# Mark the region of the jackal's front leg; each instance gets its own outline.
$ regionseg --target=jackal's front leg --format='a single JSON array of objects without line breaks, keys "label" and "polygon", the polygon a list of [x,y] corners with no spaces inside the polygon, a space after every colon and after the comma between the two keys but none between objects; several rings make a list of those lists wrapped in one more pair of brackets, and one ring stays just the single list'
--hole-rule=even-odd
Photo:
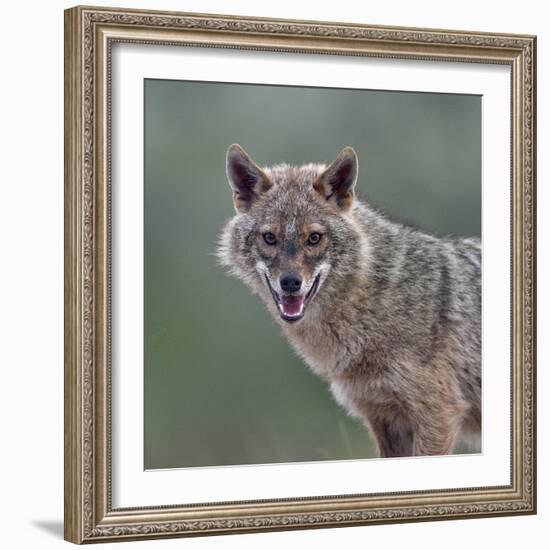
[{"label": "jackal's front leg", "polygon": [[393,411],[385,413],[381,411],[371,411],[368,420],[371,430],[376,440],[380,457],[404,457],[413,455],[413,447],[414,439],[412,429],[406,417],[397,412]]},{"label": "jackal's front leg", "polygon": [[413,446],[413,453],[415,456],[442,455],[451,454],[462,422],[464,407],[457,403],[455,406],[448,405],[435,410],[427,411],[421,416],[422,420],[415,430]]}]

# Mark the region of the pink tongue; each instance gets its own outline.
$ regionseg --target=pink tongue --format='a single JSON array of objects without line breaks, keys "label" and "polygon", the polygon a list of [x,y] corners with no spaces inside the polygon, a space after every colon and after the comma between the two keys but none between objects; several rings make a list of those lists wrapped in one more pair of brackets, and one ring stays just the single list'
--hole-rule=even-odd
[{"label": "pink tongue", "polygon": [[299,314],[302,312],[303,304],[305,299],[305,295],[300,295],[296,296],[281,296],[281,307],[282,311],[285,315],[294,316]]}]

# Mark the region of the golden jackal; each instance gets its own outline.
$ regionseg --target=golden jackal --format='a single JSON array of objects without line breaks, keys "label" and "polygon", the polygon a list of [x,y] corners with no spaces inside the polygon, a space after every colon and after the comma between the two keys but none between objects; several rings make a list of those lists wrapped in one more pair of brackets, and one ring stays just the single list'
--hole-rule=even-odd
[{"label": "golden jackal", "polygon": [[227,175],[231,186],[236,213],[223,230],[219,251],[220,260],[261,298],[296,351],[313,371],[328,381],[335,399],[351,414],[360,418],[372,430],[381,456],[440,455],[450,453],[459,434],[479,435],[481,423],[481,243],[475,239],[438,238],[391,221],[353,197],[359,168],[355,150],[346,146],[330,165],[310,164],[298,167],[283,164],[261,169],[239,145],[230,145],[227,155]]}]

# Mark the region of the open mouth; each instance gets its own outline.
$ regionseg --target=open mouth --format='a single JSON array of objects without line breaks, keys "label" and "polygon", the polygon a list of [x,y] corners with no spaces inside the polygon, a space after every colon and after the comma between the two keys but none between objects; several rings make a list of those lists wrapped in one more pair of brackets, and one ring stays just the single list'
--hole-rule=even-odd
[{"label": "open mouth", "polygon": [[274,290],[267,276],[265,276],[267,284],[270,290],[276,305],[279,311],[280,317],[284,320],[290,322],[295,322],[303,317],[306,307],[317,290],[319,284],[320,274],[318,274],[307,293],[302,294],[280,295]]}]

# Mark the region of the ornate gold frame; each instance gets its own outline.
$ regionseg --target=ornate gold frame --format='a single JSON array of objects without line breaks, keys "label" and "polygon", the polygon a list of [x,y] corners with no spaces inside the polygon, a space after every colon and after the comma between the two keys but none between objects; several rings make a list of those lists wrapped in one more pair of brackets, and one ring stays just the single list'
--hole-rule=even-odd
[{"label": "ornate gold frame", "polygon": [[[527,36],[389,27],[101,8],[77,7],[65,11],[65,466],[65,539],[77,543],[179,536],[260,531],[536,513],[535,370],[535,249],[535,204],[535,71],[536,37]],[[510,486],[383,494],[126,509],[112,509],[110,494],[110,238],[110,55],[113,42],[131,42],[347,55],[390,57],[505,64],[511,68],[512,163],[511,167],[512,203],[512,439],[511,482]]]}]

